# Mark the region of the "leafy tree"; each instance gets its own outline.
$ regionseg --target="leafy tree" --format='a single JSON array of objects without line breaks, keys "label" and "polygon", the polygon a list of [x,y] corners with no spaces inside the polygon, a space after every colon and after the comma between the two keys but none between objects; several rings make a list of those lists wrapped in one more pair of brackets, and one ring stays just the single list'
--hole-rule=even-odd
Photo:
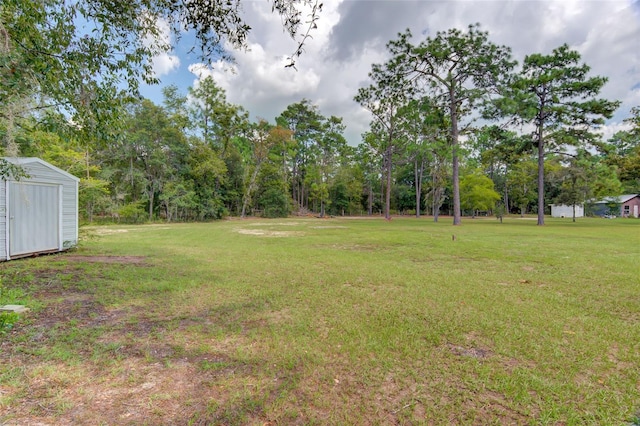
[{"label": "leafy tree", "polygon": [[[202,57],[208,61],[231,56],[225,47],[244,48],[250,28],[241,17],[241,0],[217,1],[200,0],[182,1],[163,0],[103,1],[82,0],[67,2],[52,0],[5,0],[0,6],[0,94],[4,107],[0,117],[11,130],[16,123],[43,108],[57,110],[60,125],[70,118],[75,125],[68,128],[103,138],[116,134],[122,103],[137,95],[140,82],[155,83],[157,79],[152,70],[152,57],[171,50],[171,39],[162,29],[167,23],[177,41],[185,31],[194,34]],[[293,37],[301,35],[290,58],[290,65],[294,64],[317,21],[322,6],[318,0],[272,0],[272,9],[281,16],[284,29]],[[306,20],[302,12],[310,8],[309,16]]]},{"label": "leafy tree", "polygon": [[179,93],[177,86],[174,85],[164,86],[162,90],[163,96],[163,107],[167,115],[173,126],[185,132],[187,132],[193,125],[190,120],[190,114],[188,102],[188,97]]},{"label": "leafy tree", "polygon": [[318,140],[315,166],[316,172],[310,175],[315,176],[315,180],[311,185],[312,198],[320,202],[320,217],[324,217],[327,205],[331,203],[329,192],[329,188],[336,173],[340,154],[346,150],[347,143],[343,135],[345,128],[340,117],[331,116],[322,123],[322,133],[320,139]]},{"label": "leafy tree", "polygon": [[177,180],[168,182],[164,187],[162,193],[158,196],[165,211],[166,218],[169,222],[175,219],[180,220],[186,220],[191,217],[190,213],[198,210],[196,193],[193,189],[190,181],[183,181]]},{"label": "leafy tree", "polygon": [[477,211],[489,211],[494,209],[497,201],[500,199],[500,195],[495,191],[493,181],[488,177],[480,172],[476,172],[465,176],[461,179],[460,186],[461,200],[462,208],[472,211],[472,216],[475,217]]},{"label": "leafy tree", "polygon": [[432,146],[431,153],[432,160],[429,169],[429,175],[430,179],[427,183],[426,200],[430,201],[431,211],[433,215],[434,222],[438,222],[439,214],[441,208],[445,200],[447,190],[448,176],[450,176],[451,154],[448,148],[448,142],[442,140]]},{"label": "leafy tree", "polygon": [[329,204],[329,211],[334,215],[346,215],[360,214],[363,212],[361,201],[364,188],[363,183],[364,177],[360,165],[356,164],[343,164],[337,171],[334,179],[329,189],[329,196],[331,201]]},{"label": "leafy tree", "polygon": [[325,208],[330,202],[329,191],[329,187],[327,183],[322,182],[318,183],[318,179],[313,179],[317,182],[313,182],[310,187],[310,200],[316,201],[320,203],[320,217],[325,217]]},{"label": "leafy tree", "polygon": [[111,201],[109,197],[109,182],[105,180],[91,177],[83,177],[80,181],[79,186],[78,203],[81,211],[89,222],[93,222],[94,214],[96,210],[103,211],[108,210],[111,204]]},{"label": "leafy tree", "polygon": [[289,105],[276,119],[276,123],[281,127],[289,130],[296,143],[292,146],[293,150],[290,167],[292,176],[291,181],[292,197],[298,208],[303,209],[308,208],[309,186],[311,182],[307,177],[308,169],[315,163],[317,152],[317,145],[322,137],[324,117],[319,112],[317,107],[308,100],[304,98],[302,101]]},{"label": "leafy tree", "polygon": [[164,186],[180,168],[179,164],[183,164],[187,154],[186,149],[186,139],[180,129],[175,128],[169,120],[165,111],[160,107],[147,100],[143,100],[139,105],[135,107],[128,122],[128,130],[126,136],[126,140],[134,157],[130,157],[144,178],[146,199],[148,200],[148,210],[149,220],[153,220],[154,212],[156,205],[156,195],[162,192]]},{"label": "leafy tree", "polygon": [[369,216],[373,215],[374,206],[379,205],[375,195],[374,187],[379,180],[382,170],[381,158],[377,153],[377,149],[378,145],[376,135],[372,133],[365,133],[363,136],[363,142],[357,148],[356,155],[357,161],[363,176],[364,192],[364,197],[366,200],[366,209]]},{"label": "leafy tree", "polygon": [[191,139],[191,149],[189,153],[188,163],[190,170],[189,175],[193,182],[193,188],[196,197],[197,215],[197,220],[219,219],[228,214],[224,204],[220,190],[220,184],[224,182],[227,172],[227,168],[225,162],[213,148],[208,144],[196,139]]},{"label": "leafy tree", "polygon": [[144,221],[145,211],[143,201],[136,201],[124,205],[118,209],[117,214],[118,220],[122,220],[127,223],[139,223]]},{"label": "leafy tree", "polygon": [[447,135],[448,123],[442,110],[438,108],[430,98],[425,97],[420,100],[412,100],[400,111],[401,122],[400,126],[406,139],[406,150],[407,160],[413,164],[415,195],[416,217],[420,217],[423,191],[423,182],[426,174],[431,170],[436,171],[435,164],[438,160],[437,156],[444,154],[442,150],[447,147]]},{"label": "leafy tree", "polygon": [[321,114],[317,106],[312,104],[309,100],[304,99],[300,102],[291,104],[275,119],[279,127],[289,130],[292,136],[290,143],[286,146],[283,140],[283,167],[290,169],[291,179],[292,197],[298,209],[305,210],[310,208],[309,200],[319,204],[321,217],[328,201],[328,190],[340,157],[341,153],[345,151],[347,145],[343,135],[345,128],[341,118],[333,116],[328,118]]},{"label": "leafy tree", "polygon": [[566,44],[554,49],[550,55],[534,54],[526,56],[520,73],[515,77],[509,97],[505,99],[503,104],[522,124],[529,123],[534,125],[533,142],[536,146],[538,157],[538,225],[544,225],[545,196],[544,191],[544,164],[547,145],[551,142],[560,147],[578,141],[583,144],[592,143],[594,137],[590,130],[604,123],[604,118],[609,118],[620,103],[595,98],[607,80],[605,77],[587,77],[590,69],[586,64],[581,64],[579,53],[572,50]]},{"label": "leafy tree", "polygon": [[272,127],[266,121],[262,120],[253,126],[249,137],[252,147],[252,164],[247,168],[246,187],[243,197],[243,201],[241,217],[245,217],[252,200],[253,195],[257,189],[258,177],[264,163],[269,160],[270,150],[274,147],[280,145],[286,140],[290,138],[290,132],[279,127]]},{"label": "leafy tree", "polygon": [[522,156],[525,155],[530,145],[528,139],[519,136],[514,132],[495,125],[485,126],[474,133],[470,139],[474,158],[490,179],[494,182],[496,189],[503,194],[503,198],[502,205],[504,206],[505,212],[509,212],[510,200],[508,176],[509,172],[513,166],[522,160]]},{"label": "leafy tree", "polygon": [[510,198],[514,205],[518,207],[522,217],[528,212],[529,205],[535,201],[536,197],[536,171],[537,163],[531,158],[524,157],[511,166],[506,175],[506,183],[510,189]]},{"label": "leafy tree", "polygon": [[[383,64],[373,64],[369,76],[373,83],[366,87],[360,88],[354,100],[371,113],[373,117],[370,135],[364,140],[382,160],[384,179],[385,197],[384,213],[385,219],[390,220],[392,176],[394,155],[400,148],[402,140],[402,133],[399,126],[400,120],[400,111],[407,103],[410,98],[410,90],[403,78],[402,63],[395,60],[391,60]],[[394,44],[390,43],[386,46],[390,48]]]},{"label": "leafy tree", "polygon": [[464,131],[463,120],[473,112],[473,108],[485,102],[490,95],[496,91],[515,64],[512,60],[509,48],[491,43],[488,38],[488,33],[480,30],[478,24],[469,26],[467,33],[454,29],[438,33],[415,46],[409,44],[410,30],[400,35],[399,39],[390,43],[390,50],[394,56],[393,63],[402,64],[401,69],[405,77],[418,86],[425,88],[441,109],[448,112],[452,155],[453,211],[454,215],[453,224],[458,226],[461,222],[459,180],[459,135]]},{"label": "leafy tree", "polygon": [[217,85],[212,77],[208,76],[200,81],[197,87],[189,89],[189,94],[192,99],[190,106],[191,122],[197,131],[197,135],[202,137],[204,141],[220,152],[222,157],[225,156],[230,143],[235,136],[243,132],[248,123],[248,114],[242,107],[227,103],[225,90]]},{"label": "leafy tree", "polygon": [[623,192],[628,193],[640,193],[640,107],[637,106],[631,109],[631,116],[624,121],[632,127],[628,130],[622,131],[615,133],[606,143],[600,145],[599,149],[603,152],[604,160],[608,165],[615,166],[618,170],[619,178],[623,186]]},{"label": "leafy tree", "polygon": [[271,218],[278,217],[287,217],[291,211],[291,199],[289,195],[289,188],[282,178],[282,170],[276,162],[266,162],[262,168],[261,175],[259,179],[261,183],[259,192],[256,196],[256,204],[257,208],[262,210],[262,216]]}]

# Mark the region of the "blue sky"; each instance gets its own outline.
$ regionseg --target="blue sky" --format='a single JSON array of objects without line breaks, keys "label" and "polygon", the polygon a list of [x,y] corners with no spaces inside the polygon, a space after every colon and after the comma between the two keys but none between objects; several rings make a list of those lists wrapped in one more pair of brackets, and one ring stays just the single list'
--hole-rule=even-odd
[{"label": "blue sky", "polygon": [[154,68],[162,81],[161,86],[144,87],[142,94],[157,103],[162,102],[161,87],[175,83],[185,94],[188,87],[197,85],[199,77],[210,75],[226,90],[228,101],[245,107],[254,119],[263,118],[271,122],[290,104],[306,98],[318,106],[322,114],[342,117],[347,126],[346,137],[351,145],[359,144],[361,133],[367,130],[371,116],[352,100],[359,87],[367,85],[371,64],[385,61],[387,53],[385,44],[407,28],[412,30],[416,43],[429,34],[455,27],[462,29],[477,21],[490,35],[491,41],[511,47],[515,58],[521,62],[525,55],[533,53],[547,53],[564,43],[579,51],[594,75],[606,76],[609,80],[600,96],[622,101],[622,106],[604,130],[606,136],[624,127],[622,123],[632,107],[640,104],[640,0],[450,0],[444,1],[416,0],[326,0],[318,25],[296,65],[297,69],[285,68],[286,58],[295,48],[296,43],[283,33],[279,17],[271,13],[271,3],[266,0],[242,0],[243,10],[247,22],[253,29],[249,37],[249,51],[235,51],[236,65],[214,62],[213,67],[204,67],[196,52],[189,53],[194,40],[186,34],[172,53],[155,59]]}]

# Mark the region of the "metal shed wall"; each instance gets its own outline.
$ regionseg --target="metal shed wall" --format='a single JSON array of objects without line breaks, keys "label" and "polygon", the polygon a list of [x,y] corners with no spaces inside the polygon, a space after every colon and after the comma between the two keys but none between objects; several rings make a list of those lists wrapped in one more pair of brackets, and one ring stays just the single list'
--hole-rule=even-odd
[{"label": "metal shed wall", "polygon": [[[18,181],[19,184],[30,184],[55,185],[59,187],[60,198],[59,203],[59,233],[58,250],[65,250],[78,244],[78,178],[38,158],[6,158],[5,160],[20,166],[29,176]],[[12,186],[16,186],[14,181],[9,178],[0,181],[0,260],[10,260],[10,246],[11,238],[10,231],[9,214],[11,210],[9,191]],[[38,253],[37,249],[30,253]]]},{"label": "metal shed wall", "polygon": [[[561,205],[551,204],[551,217],[564,217],[569,218],[573,217],[573,206],[567,205]],[[582,205],[575,205],[575,213],[576,217],[584,217],[584,209]]]},{"label": "metal shed wall", "polygon": [[0,261],[6,260],[7,258],[6,248],[8,243],[7,242],[7,221],[6,223],[7,215],[6,188],[6,183],[4,179],[0,179]]}]

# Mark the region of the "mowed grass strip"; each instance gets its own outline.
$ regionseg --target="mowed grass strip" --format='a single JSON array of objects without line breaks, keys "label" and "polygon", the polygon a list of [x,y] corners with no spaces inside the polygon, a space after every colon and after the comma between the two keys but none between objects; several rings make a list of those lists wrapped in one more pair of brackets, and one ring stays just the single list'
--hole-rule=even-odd
[{"label": "mowed grass strip", "polygon": [[640,270],[640,220],[549,220],[544,228],[527,219],[466,219],[461,227],[452,227],[448,218],[436,224],[429,219],[336,219],[236,220],[199,224],[98,227],[89,230],[92,236],[75,252],[0,264],[4,287],[20,287],[36,305],[2,340],[0,358],[0,423],[199,424],[621,424],[633,422],[640,408]]}]

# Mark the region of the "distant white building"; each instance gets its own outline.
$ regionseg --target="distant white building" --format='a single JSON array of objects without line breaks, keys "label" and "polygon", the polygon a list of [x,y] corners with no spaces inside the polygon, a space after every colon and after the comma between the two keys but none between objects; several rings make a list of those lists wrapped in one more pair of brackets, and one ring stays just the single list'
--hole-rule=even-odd
[{"label": "distant white building", "polygon": [[[574,206],[570,205],[558,204],[551,204],[551,216],[561,218],[573,218],[573,212]],[[584,209],[583,205],[575,205],[575,216],[576,218],[580,217],[584,217]]]}]

